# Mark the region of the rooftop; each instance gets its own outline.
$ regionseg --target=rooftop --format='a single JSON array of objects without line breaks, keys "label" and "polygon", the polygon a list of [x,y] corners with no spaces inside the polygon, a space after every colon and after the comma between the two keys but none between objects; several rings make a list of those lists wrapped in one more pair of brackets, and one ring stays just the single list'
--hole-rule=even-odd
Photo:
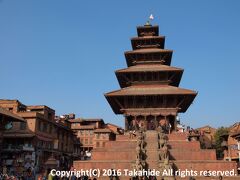
[{"label": "rooftop", "polygon": [[141,54],[150,53],[159,53],[164,52],[171,53],[174,51],[172,50],[165,49],[153,48],[148,48],[144,49],[139,49],[130,51],[126,51],[125,54],[133,54],[140,53],[138,54],[143,53]]},{"label": "rooftop", "polygon": [[[158,36],[159,34],[159,27],[156,25],[151,26],[153,25],[146,25],[144,26],[138,26],[137,29],[138,36],[143,36],[147,35]],[[146,34],[150,32],[151,32],[153,33],[150,34]]]},{"label": "rooftop", "polygon": [[90,122],[99,122],[103,121],[103,119],[97,118],[91,118],[87,119],[83,118],[79,118],[75,119],[73,119],[67,120],[72,123],[73,123],[77,122],[75,123],[80,122],[85,122],[83,121],[87,122],[85,121]]},{"label": "rooftop", "polygon": [[164,36],[145,36],[143,37],[134,37],[130,39],[133,40],[140,40],[153,39],[163,39],[166,37]]},{"label": "rooftop", "polygon": [[0,108],[0,114],[14,119],[18,121],[26,122],[27,121],[23,118],[9,111],[2,108]]},{"label": "rooftop", "polygon": [[120,89],[120,90],[113,91],[104,95],[109,96],[113,96],[132,95],[140,95],[138,96],[145,95],[183,95],[187,94],[192,95],[196,95],[197,93],[197,92],[190,90],[172,86],[166,85],[135,85],[128,87]]},{"label": "rooftop", "polygon": [[35,135],[36,134],[31,131],[27,129],[23,130],[12,130],[4,131],[3,137],[13,138],[20,137],[18,138],[29,137],[34,137]]},{"label": "rooftop", "polygon": [[131,66],[127,68],[121,69],[116,71],[116,73],[128,72],[132,72],[147,71],[153,72],[151,71],[183,71],[183,69],[175,67],[165,65],[157,64],[139,64],[141,65]]},{"label": "rooftop", "polygon": [[113,132],[109,129],[105,128],[101,129],[97,129],[93,131],[96,133],[109,133]]},{"label": "rooftop", "polygon": [[75,128],[74,127],[71,129],[95,129],[95,126],[93,125],[85,125]]},{"label": "rooftop", "polygon": [[27,109],[49,109],[50,110],[55,111],[55,110],[45,105],[29,105],[28,104]]}]

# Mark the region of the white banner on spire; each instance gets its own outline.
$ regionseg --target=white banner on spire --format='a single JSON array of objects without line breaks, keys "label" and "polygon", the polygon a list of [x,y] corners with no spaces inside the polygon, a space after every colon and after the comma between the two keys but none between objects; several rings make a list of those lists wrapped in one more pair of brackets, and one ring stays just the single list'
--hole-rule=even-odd
[{"label": "white banner on spire", "polygon": [[149,18],[151,20],[155,19],[153,18],[155,17],[151,14]]}]

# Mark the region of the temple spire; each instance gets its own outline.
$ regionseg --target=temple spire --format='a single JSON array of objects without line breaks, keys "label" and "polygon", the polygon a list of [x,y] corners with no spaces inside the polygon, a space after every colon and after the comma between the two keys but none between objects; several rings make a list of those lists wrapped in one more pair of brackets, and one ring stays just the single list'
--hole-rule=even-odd
[{"label": "temple spire", "polygon": [[146,26],[151,26],[151,23],[150,23],[154,18],[153,14],[150,14],[149,18],[145,25]]}]

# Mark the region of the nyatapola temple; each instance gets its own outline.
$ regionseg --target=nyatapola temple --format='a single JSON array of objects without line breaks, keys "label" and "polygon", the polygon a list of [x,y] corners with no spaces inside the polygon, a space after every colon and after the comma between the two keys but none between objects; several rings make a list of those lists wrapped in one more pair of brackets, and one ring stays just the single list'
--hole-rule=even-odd
[{"label": "nyatapola temple", "polygon": [[[139,179],[144,178],[139,175],[120,176],[119,171],[124,172],[124,170],[135,171],[147,171],[152,170],[161,172],[151,179],[181,179],[179,175],[183,172],[193,172],[187,175],[197,179],[207,179],[209,175],[217,179],[223,177],[233,179],[237,177],[228,177],[230,172],[236,172],[236,163],[221,160],[217,160],[215,149],[201,149],[197,133],[186,131],[179,129],[178,113],[184,113],[192,103],[198,92],[178,87],[183,73],[183,68],[171,67],[172,50],[164,49],[165,40],[165,36],[159,35],[159,27],[147,23],[146,25],[137,27],[137,37],[132,38],[131,42],[133,50],[125,52],[126,63],[128,67],[124,69],[117,70],[116,75],[121,88],[120,90],[113,91],[105,94],[106,98],[113,110],[117,114],[123,114],[125,118],[125,133],[117,136],[115,140],[107,142],[105,146],[93,149],[91,160],[83,161],[75,161],[74,166],[77,170],[88,169],[99,169],[103,172],[107,170],[112,172],[111,177],[102,177],[99,179]],[[174,172],[168,174],[163,172]]]}]

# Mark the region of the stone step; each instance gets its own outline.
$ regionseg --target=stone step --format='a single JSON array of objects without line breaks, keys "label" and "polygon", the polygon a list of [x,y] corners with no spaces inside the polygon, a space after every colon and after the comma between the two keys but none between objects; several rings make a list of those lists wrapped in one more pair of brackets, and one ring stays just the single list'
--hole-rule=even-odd
[{"label": "stone step", "polygon": [[150,139],[146,139],[145,141],[149,144],[157,143],[158,141],[158,139],[157,138],[154,138]]},{"label": "stone step", "polygon": [[147,153],[146,158],[147,156],[147,160],[159,160],[159,156],[158,153]]},{"label": "stone step", "polygon": [[147,151],[149,149],[153,149],[157,150],[158,148],[158,144],[156,142],[155,144],[149,145],[146,146]]},{"label": "stone step", "polygon": [[148,143],[151,143],[158,142],[158,138],[147,138],[144,140]]},{"label": "stone step", "polygon": [[154,130],[150,130],[145,132],[147,137],[149,137],[153,136],[153,137],[158,135],[158,132]]},{"label": "stone step", "polygon": [[146,143],[147,141],[146,148],[146,161],[150,169],[156,168],[157,164],[157,161],[155,160],[159,160],[158,151],[158,135],[157,131],[147,131],[146,134]]},{"label": "stone step", "polygon": [[148,130],[144,132],[148,134],[149,134],[153,133],[154,134],[158,132],[155,130]]},{"label": "stone step", "polygon": [[150,140],[146,140],[146,144],[149,145],[154,144],[158,144],[158,139],[152,139]]},{"label": "stone step", "polygon": [[146,138],[157,137],[158,137],[158,133],[156,132],[154,133],[146,133]]},{"label": "stone step", "polygon": [[158,170],[158,164],[156,163],[147,163],[148,165],[148,169],[154,170],[152,169]]}]

